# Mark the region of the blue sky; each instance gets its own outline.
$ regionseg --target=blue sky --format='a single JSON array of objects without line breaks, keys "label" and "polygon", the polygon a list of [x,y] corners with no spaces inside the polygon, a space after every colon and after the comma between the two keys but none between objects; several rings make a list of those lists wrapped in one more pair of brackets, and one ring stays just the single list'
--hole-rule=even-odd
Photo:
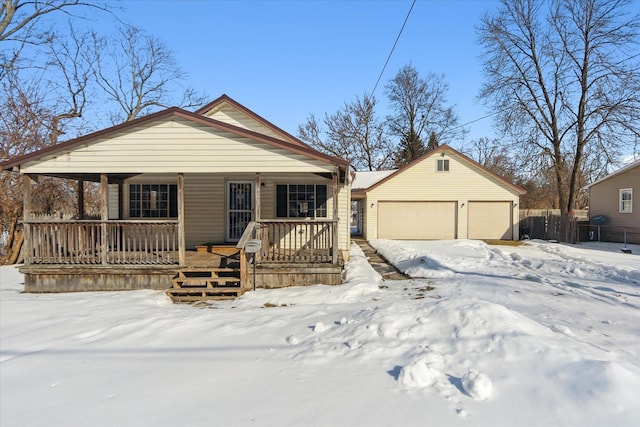
[{"label": "blue sky", "polygon": [[[286,1],[264,0],[217,1],[197,0],[124,0],[124,10],[119,14],[126,22],[140,27],[168,43],[182,68],[188,73],[188,84],[214,98],[224,93],[294,135],[311,112],[322,118],[325,112],[333,113],[356,96],[372,91],[411,5],[411,0]],[[475,30],[484,12],[497,10],[498,2],[481,0],[417,0],[401,37],[375,93],[380,102],[379,115],[388,114],[384,86],[403,65],[410,63],[421,73],[443,73],[449,86],[448,101],[454,106],[463,124],[491,114],[476,98],[482,82],[480,52]],[[470,124],[471,131],[466,140],[494,136],[489,118]],[[459,147],[463,141],[452,141],[452,145]]]}]

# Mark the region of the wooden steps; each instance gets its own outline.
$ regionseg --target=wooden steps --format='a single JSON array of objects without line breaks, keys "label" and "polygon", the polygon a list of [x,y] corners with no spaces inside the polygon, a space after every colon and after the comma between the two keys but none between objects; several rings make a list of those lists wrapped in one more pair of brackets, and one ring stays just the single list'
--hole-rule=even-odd
[{"label": "wooden steps", "polygon": [[189,302],[196,302],[206,300],[213,300],[234,299],[241,295],[243,291],[240,281],[240,270],[231,268],[221,267],[214,268],[188,268],[179,271],[172,281],[173,285],[166,292],[174,303]]}]

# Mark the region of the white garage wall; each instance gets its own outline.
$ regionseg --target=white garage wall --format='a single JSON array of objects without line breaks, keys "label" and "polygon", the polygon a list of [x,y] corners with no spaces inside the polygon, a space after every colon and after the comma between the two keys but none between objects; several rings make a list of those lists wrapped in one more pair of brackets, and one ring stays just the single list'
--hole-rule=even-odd
[{"label": "white garage wall", "polygon": [[[474,164],[452,149],[446,147],[414,163],[370,188],[367,192],[365,206],[366,214],[365,239],[378,239],[378,202],[401,201],[433,201],[457,203],[457,238],[468,239],[468,201],[494,201],[511,202],[512,210],[512,229],[511,238],[518,239],[518,216],[517,207],[519,196],[517,191],[503,181]],[[439,160],[449,160],[449,171],[437,172],[437,161]]]}]

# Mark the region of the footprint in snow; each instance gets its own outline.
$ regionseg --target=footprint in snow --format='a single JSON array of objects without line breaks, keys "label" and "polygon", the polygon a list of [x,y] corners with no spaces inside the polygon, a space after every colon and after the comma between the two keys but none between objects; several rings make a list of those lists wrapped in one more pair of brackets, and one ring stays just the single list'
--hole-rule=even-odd
[{"label": "footprint in snow", "polygon": [[556,324],[551,327],[552,332],[560,333],[569,336],[573,336],[573,334],[570,328],[564,325],[563,325]]},{"label": "footprint in snow", "polygon": [[491,396],[493,387],[491,381],[488,376],[476,370],[470,369],[461,379],[461,384],[465,392],[471,397],[476,400],[486,400]]},{"label": "footprint in snow", "polygon": [[319,321],[311,328],[313,332],[319,333],[322,332],[326,331],[328,329],[324,324],[323,322]]},{"label": "footprint in snow", "polygon": [[286,339],[287,344],[292,345],[297,345],[299,342],[299,340],[293,335],[289,336]]}]

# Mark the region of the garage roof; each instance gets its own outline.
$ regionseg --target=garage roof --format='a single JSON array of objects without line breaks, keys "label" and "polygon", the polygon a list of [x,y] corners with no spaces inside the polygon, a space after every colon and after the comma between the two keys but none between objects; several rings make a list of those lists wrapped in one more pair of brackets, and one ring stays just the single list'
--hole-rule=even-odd
[{"label": "garage roof", "polygon": [[358,180],[360,174],[364,174],[359,182],[354,181],[352,185],[352,191],[358,193],[365,193],[373,189],[397,175],[430,157],[437,154],[447,152],[450,154],[454,154],[473,167],[483,171],[488,174],[494,177],[506,186],[514,190],[521,195],[526,193],[526,190],[521,187],[516,185],[473,160],[456,150],[445,144],[435,149],[430,151],[400,168],[395,170],[379,171],[375,174],[367,175],[369,172],[356,172],[356,180]]}]

